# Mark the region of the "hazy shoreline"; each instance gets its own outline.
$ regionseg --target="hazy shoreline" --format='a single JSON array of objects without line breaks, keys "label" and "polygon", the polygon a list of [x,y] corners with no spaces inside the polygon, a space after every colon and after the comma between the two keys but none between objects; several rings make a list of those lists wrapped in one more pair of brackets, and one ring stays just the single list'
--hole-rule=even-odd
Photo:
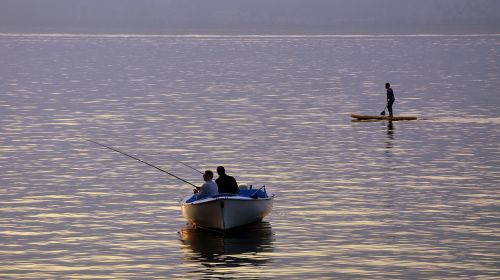
[{"label": "hazy shoreline", "polygon": [[292,39],[311,38],[323,39],[334,38],[379,38],[430,37],[498,37],[500,34],[490,33],[466,34],[378,34],[374,35],[368,34],[320,34],[316,35],[300,34],[241,34],[237,35],[221,34],[143,34],[111,33],[107,34],[93,33],[0,33],[0,37],[76,37],[83,38],[87,37],[92,38],[215,38],[222,38],[220,39],[229,38],[288,38]]}]

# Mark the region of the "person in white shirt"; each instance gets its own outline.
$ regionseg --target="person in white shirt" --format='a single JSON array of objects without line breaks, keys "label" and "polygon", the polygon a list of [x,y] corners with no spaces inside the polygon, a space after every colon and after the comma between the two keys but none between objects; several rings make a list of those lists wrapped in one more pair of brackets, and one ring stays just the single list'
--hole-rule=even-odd
[{"label": "person in white shirt", "polygon": [[197,200],[203,199],[206,198],[211,197],[218,194],[218,188],[217,184],[213,181],[214,173],[210,170],[206,170],[204,174],[203,173],[203,178],[205,182],[201,187],[195,189],[194,192],[196,195]]}]

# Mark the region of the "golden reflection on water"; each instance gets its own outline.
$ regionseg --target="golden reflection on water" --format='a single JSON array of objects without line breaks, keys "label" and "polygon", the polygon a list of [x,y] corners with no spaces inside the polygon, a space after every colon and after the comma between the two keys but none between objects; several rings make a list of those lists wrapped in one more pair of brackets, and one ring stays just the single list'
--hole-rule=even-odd
[{"label": "golden reflection on water", "polygon": [[[499,193],[498,98],[498,65],[490,61],[498,56],[498,38],[450,38],[292,39],[279,38],[257,39],[102,38],[30,37],[21,39],[0,37],[0,49],[3,55],[1,82],[0,193],[0,278],[69,279],[165,279],[241,278],[284,279],[498,279]],[[145,159],[199,185],[201,176],[170,160],[172,156],[204,170],[223,165],[241,182],[261,186],[276,194],[275,207],[266,222],[226,235],[189,228],[180,214],[179,202],[192,188],[129,159],[80,140],[83,135]],[[351,123],[347,112],[371,112],[380,101],[380,80],[397,80],[398,113],[416,114],[421,121]],[[414,61],[402,50],[412,50]],[[453,68],[461,75],[446,73]],[[450,58],[443,65],[440,57]],[[465,61],[453,57],[470,57]],[[398,69],[389,73],[382,69]]]},{"label": "golden reflection on water", "polygon": [[228,277],[236,276],[240,277],[244,275],[255,277],[262,270],[256,268],[266,265],[271,259],[270,254],[273,250],[274,235],[271,226],[268,222],[262,222],[239,229],[235,229],[225,234],[218,232],[195,228],[188,225],[183,228],[179,233],[180,239],[184,245],[182,249],[184,259],[188,262],[200,263],[204,266],[211,269],[203,270],[200,275],[194,272],[187,274],[194,278],[209,277],[215,275],[222,274]]}]

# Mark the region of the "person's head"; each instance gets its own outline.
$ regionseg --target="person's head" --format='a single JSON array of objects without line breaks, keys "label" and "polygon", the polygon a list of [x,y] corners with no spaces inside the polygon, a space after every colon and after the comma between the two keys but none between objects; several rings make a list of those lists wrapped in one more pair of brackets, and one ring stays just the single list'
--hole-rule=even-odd
[{"label": "person's head", "polygon": [[203,178],[205,181],[209,181],[209,180],[213,179],[214,174],[213,173],[211,170],[206,170],[204,174],[203,173]]},{"label": "person's head", "polygon": [[225,168],[222,166],[218,166],[217,169],[217,173],[220,175],[225,175]]},{"label": "person's head", "polygon": [[386,83],[385,86],[386,89],[389,89],[391,87],[390,83]]}]

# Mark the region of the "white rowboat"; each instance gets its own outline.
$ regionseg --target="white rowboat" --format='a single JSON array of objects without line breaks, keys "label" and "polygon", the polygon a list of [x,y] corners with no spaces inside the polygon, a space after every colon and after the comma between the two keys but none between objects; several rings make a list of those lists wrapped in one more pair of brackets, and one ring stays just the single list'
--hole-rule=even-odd
[{"label": "white rowboat", "polygon": [[181,208],[183,216],[191,223],[196,226],[220,230],[226,230],[260,221],[271,212],[273,203],[274,195],[267,193],[264,187],[258,190],[240,190],[239,194],[220,194],[216,196],[199,200],[196,200],[195,195],[188,196],[181,201]]}]

